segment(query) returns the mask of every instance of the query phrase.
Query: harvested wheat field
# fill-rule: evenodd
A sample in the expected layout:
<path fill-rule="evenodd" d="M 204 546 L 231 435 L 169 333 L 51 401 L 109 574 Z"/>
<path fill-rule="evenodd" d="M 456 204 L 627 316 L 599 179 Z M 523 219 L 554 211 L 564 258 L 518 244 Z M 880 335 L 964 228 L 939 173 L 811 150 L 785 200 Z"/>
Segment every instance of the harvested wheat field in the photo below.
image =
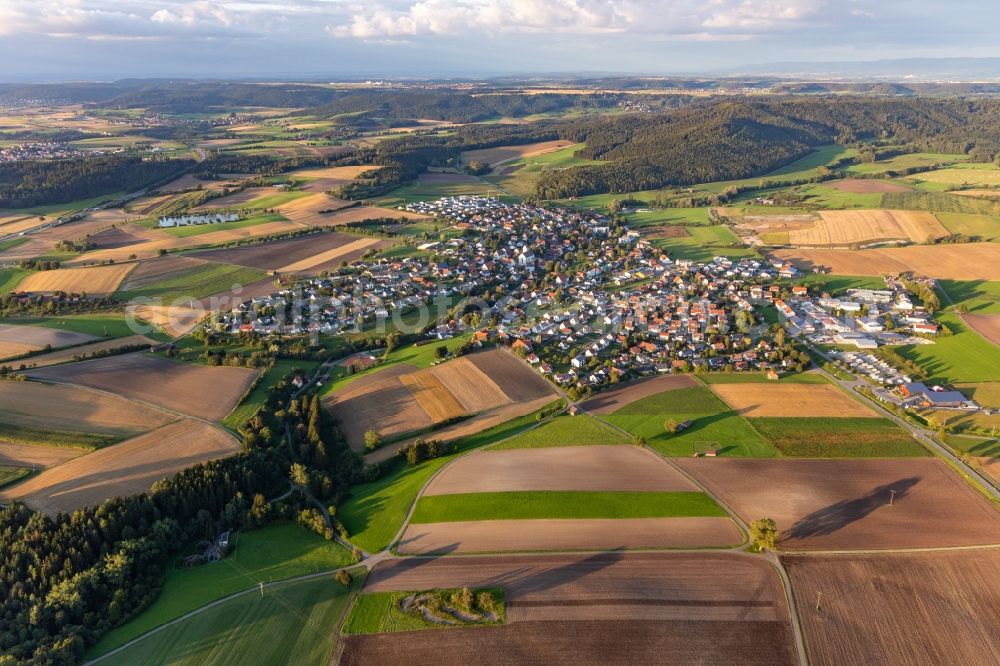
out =
<path fill-rule="evenodd" d="M 3 491 L 0 497 L 23 499 L 31 507 L 49 514 L 72 511 L 87 506 L 94 506 L 111 497 L 145 492 L 155 482 L 185 468 L 207 461 L 228 456 L 239 451 L 239 444 L 235 437 L 221 429 L 193 419 L 184 419 L 113 446 L 102 449 L 47 470 L 36 476 Z"/>
<path fill-rule="evenodd" d="M 193 307 L 186 305 L 166 306 L 139 304 L 130 304 L 125 307 L 126 315 L 137 320 L 141 320 L 161 329 L 172 337 L 178 337 L 189 333 L 209 312 L 197 306 Z"/>
<path fill-rule="evenodd" d="M 382 239 L 364 238 L 349 234 L 332 232 L 321 232 L 288 239 L 239 247 L 209 250 L 188 256 L 199 259 L 238 265 L 267 271 L 317 273 L 337 267 L 341 261 L 351 262 L 359 258 L 369 248 L 379 249 L 390 244 Z M 367 244 L 363 246 L 347 247 L 360 241 Z"/>
<path fill-rule="evenodd" d="M 478 161 L 494 166 L 499 163 L 527 157 L 532 157 L 552 152 L 574 145 L 573 141 L 563 140 L 554 140 L 530 144 L 503 146 L 478 150 L 466 151 L 462 153 L 462 161 L 467 164 L 472 161 Z"/>
<path fill-rule="evenodd" d="M 788 606 L 776 573 L 766 562 L 734 554 L 607 553 L 592 555 L 444 558 L 431 561 L 407 559 L 378 564 L 371 573 L 362 592 L 417 590 L 460 586 L 505 588 L 507 625 L 495 627 L 347 636 L 340 664 L 410 663 L 452 665 L 479 663 L 508 664 L 542 663 L 564 666 L 643 663 L 780 665 L 796 663 Z"/>
<path fill-rule="evenodd" d="M 912 271 L 918 275 L 943 279 L 968 280 L 1000 280 L 1000 243 L 968 243 L 930 246 L 914 246 L 857 250 L 820 249 L 816 250 L 778 250 L 771 253 L 773 257 L 786 261 L 790 261 L 801 268 L 824 267 L 834 274 L 879 276 Z"/>
<path fill-rule="evenodd" d="M 0 441 L 0 466 L 9 466 L 27 468 L 46 468 L 55 466 L 85 454 L 87 450 L 80 448 L 51 446 L 45 445 L 18 444 Z"/>
<path fill-rule="evenodd" d="M 156 409 L 130 402 L 122 398 L 76 387 L 44 384 L 33 382 L 6 382 L 0 382 L 0 422 L 37 430 L 75 431 L 117 436 L 128 436 L 159 427 L 177 418 Z"/>
<path fill-rule="evenodd" d="M 14 261 L 44 255 L 51 252 L 57 243 L 61 241 L 71 241 L 82 240 L 126 221 L 124 212 L 120 209 L 108 209 L 95 212 L 80 220 L 46 228 L 28 236 L 27 242 L 0 252 L 0 258 L 6 261 Z"/>
<path fill-rule="evenodd" d="M 507 350 L 500 348 L 468 355 L 464 357 L 493 381 L 502 392 L 513 401 L 534 400 L 541 397 L 555 394 L 551 384 L 523 361 Z"/>
<path fill-rule="evenodd" d="M 400 375 L 416 371 L 415 367 L 405 364 L 399 364 L 361 377 L 324 399 L 324 404 L 338 420 L 348 442 L 353 449 L 360 451 L 364 449 L 364 433 L 370 429 L 377 431 L 386 439 L 414 430 L 431 426 L 434 422 L 422 408 L 410 390 L 400 382 Z"/>
<path fill-rule="evenodd" d="M 462 357 L 434 367 L 430 370 L 442 384 L 461 404 L 465 411 L 472 413 L 494 408 L 512 401 L 489 376 L 472 363 L 469 357 Z"/>
<path fill-rule="evenodd" d="M 907 240 L 921 242 L 946 236 L 950 234 L 932 213 L 922 211 L 874 210 L 833 210 L 819 212 L 820 218 L 809 228 L 789 230 L 789 241 L 792 245 L 815 246 L 845 246 L 861 243 L 891 240 Z"/>
<path fill-rule="evenodd" d="M 977 314 L 967 313 L 961 315 L 962 320 L 978 333 L 995 344 L 1000 346 L 1000 314 Z"/>
<path fill-rule="evenodd" d="M 114 293 L 127 275 L 134 268 L 134 264 L 117 264 L 119 265 L 97 266 L 81 268 L 63 268 L 52 270 L 34 272 L 28 275 L 18 286 L 19 291 L 45 293 L 60 291 L 71 293 L 85 293 L 89 296 L 108 296 Z"/>
<path fill-rule="evenodd" d="M 823 183 L 827 187 L 846 192 L 863 194 L 870 193 L 879 193 L 909 191 L 911 188 L 895 183 L 879 179 L 859 179 L 850 178 L 830 181 Z"/>
<path fill-rule="evenodd" d="M 204 190 L 219 190 L 236 185 L 232 181 L 226 180 L 202 180 L 197 178 L 191 174 L 186 174 L 164 186 L 158 188 L 160 192 L 171 193 L 194 189 L 200 187 Z"/>
<path fill-rule="evenodd" d="M 116 227 L 99 232 L 89 239 L 96 249 L 119 249 L 136 245 L 145 242 L 145 238 L 139 235 L 134 234 L 129 231 L 130 225 L 125 225 L 121 227 Z"/>
<path fill-rule="evenodd" d="M 76 384 L 114 393 L 133 399 L 159 406 L 184 414 L 213 421 L 219 421 L 227 415 L 250 387 L 261 371 L 254 369 L 227 367 L 211 367 L 181 363 L 142 353 L 135 353 L 27 371 L 30 377 L 48 381 Z"/>
<path fill-rule="evenodd" d="M 432 480 L 422 495 L 540 490 L 619 491 L 697 491 L 701 490 L 674 468 L 645 448 L 622 446 L 569 446 L 549 448 L 498 450 L 483 450 L 458 459 L 447 466 Z"/>
<path fill-rule="evenodd" d="M 396 547 L 401 554 L 414 555 L 461 553 L 525 552 L 581 550 L 724 547 L 738 545 L 743 541 L 743 534 L 731 519 L 722 517 L 669 517 L 665 518 L 565 519 L 510 519 L 409 524 Z"/>
<path fill-rule="evenodd" d="M 97 352 L 129 346 L 142 345 L 149 347 L 159 343 L 143 335 L 134 335 L 125 337 L 86 344 L 66 349 L 38 355 L 24 360 L 25 364 L 30 367 L 43 367 L 67 362 L 82 358 Z"/>
<path fill-rule="evenodd" d="M 360 166 L 347 166 L 312 168 L 293 171 L 288 174 L 291 178 L 309 180 L 301 186 L 300 190 L 319 192 L 323 192 L 337 188 L 356 181 L 364 173 L 379 170 L 381 166 L 364 165 Z"/>
<path fill-rule="evenodd" d="M 610 414 L 631 403 L 647 397 L 668 391 L 699 386 L 699 382 L 693 377 L 689 375 L 664 375 L 619 385 L 609 390 L 604 391 L 580 404 L 580 409 L 597 414 Z"/>
<path fill-rule="evenodd" d="M 550 404 L 553 400 L 554 395 L 546 395 L 536 399 L 522 402 L 511 403 L 486 411 L 457 423 L 434 431 L 433 439 L 442 441 L 452 441 L 476 434 L 512 420 L 535 412 Z M 364 458 L 366 463 L 373 464 L 387 459 L 395 455 L 397 451 L 407 446 L 418 438 L 414 437 L 391 444 L 383 446 L 368 454 Z"/>
<path fill-rule="evenodd" d="M 844 460 L 686 459 L 675 462 L 747 522 L 766 515 L 776 521 L 781 534 L 780 548 L 793 550 L 918 548 L 1000 544 L 1000 514 L 937 458 Z"/>
<path fill-rule="evenodd" d="M 409 390 L 420 406 L 428 415 L 434 423 L 461 416 L 466 413 L 463 407 L 434 374 L 431 369 L 427 369 L 399 376 L 400 382 Z"/>
<path fill-rule="evenodd" d="M 41 215 L 25 215 L 22 213 L 16 213 L 10 214 L 0 211 L 0 236 L 15 234 L 30 230 L 52 221 L 53 217 Z"/>
<path fill-rule="evenodd" d="M 712 384 L 709 388 L 731 407 L 745 417 L 851 417 L 874 418 L 880 417 L 872 409 L 832 385 L 819 384 L 734 383 L 730 384 Z"/>
<path fill-rule="evenodd" d="M 782 558 L 797 597 L 803 600 L 798 609 L 810 662 L 819 666 L 849 664 L 906 664 L 916 666 L 937 666 L 943 664 L 1000 664 L 1000 586 L 1000 551 L 992 549 L 978 551 L 865 555 L 791 556 Z M 820 593 L 820 607 L 817 612 L 814 601 Z"/>
<path fill-rule="evenodd" d="M 0 359 L 6 358 L 42 349 L 49 345 L 52 349 L 82 344 L 99 339 L 91 335 L 41 326 L 0 324 Z"/>

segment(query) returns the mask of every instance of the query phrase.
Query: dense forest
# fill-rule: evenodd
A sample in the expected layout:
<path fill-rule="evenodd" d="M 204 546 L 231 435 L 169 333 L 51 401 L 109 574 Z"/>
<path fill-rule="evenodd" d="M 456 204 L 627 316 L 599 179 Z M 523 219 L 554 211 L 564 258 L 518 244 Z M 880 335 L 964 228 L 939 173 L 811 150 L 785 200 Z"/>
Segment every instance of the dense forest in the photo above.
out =
<path fill-rule="evenodd" d="M 109 500 L 100 506 L 50 517 L 15 502 L 0 512 L 0 663 L 72 664 L 82 660 L 85 650 L 110 629 L 135 616 L 159 594 L 169 559 L 190 541 L 213 536 L 220 530 L 258 526 L 293 509 L 273 507 L 268 499 L 284 494 L 293 483 L 328 503 L 358 479 L 359 464 L 313 394 L 297 398 L 288 377 L 272 390 L 264 409 L 244 427 L 244 452 L 234 457 L 201 464 L 155 484 L 149 494 Z M 310 503 L 299 494 L 303 507 Z"/>
<path fill-rule="evenodd" d="M 194 166 L 194 160 L 152 160 L 134 156 L 107 155 L 67 160 L 42 162 L 35 161 L 8 162 L 0 164 L 0 208 L 24 208 L 47 204 L 64 203 L 118 193 L 129 193 L 165 180 Z"/>
<path fill-rule="evenodd" d="M 680 109 L 669 113 L 632 115 L 566 123 L 557 128 L 561 137 L 588 144 L 579 156 L 609 162 L 605 164 L 546 172 L 540 177 L 536 194 L 542 198 L 557 198 L 607 192 L 623 192 L 758 176 L 778 168 L 808 153 L 814 146 L 833 143 L 846 145 L 858 142 L 897 143 L 928 151 L 963 153 L 986 162 L 1000 152 L 1000 101 L 984 100 L 843 97 L 833 98 L 764 100 L 726 99 L 709 106 Z"/>

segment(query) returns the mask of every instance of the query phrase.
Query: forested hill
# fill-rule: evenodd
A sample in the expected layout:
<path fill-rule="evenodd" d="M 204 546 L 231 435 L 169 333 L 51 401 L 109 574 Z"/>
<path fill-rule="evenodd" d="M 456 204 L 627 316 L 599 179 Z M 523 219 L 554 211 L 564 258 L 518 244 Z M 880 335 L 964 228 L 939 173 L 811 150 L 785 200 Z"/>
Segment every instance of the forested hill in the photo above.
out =
<path fill-rule="evenodd" d="M 728 99 L 709 106 L 690 107 L 659 114 L 630 115 L 563 124 L 557 129 L 562 137 L 588 144 L 580 156 L 609 162 L 604 165 L 584 166 L 542 174 L 536 192 L 542 198 L 560 198 L 607 192 L 623 192 L 757 176 L 771 171 L 808 153 L 813 146 L 831 143 L 847 144 L 862 140 L 903 143 L 925 150 L 971 154 L 973 159 L 990 160 L 1000 151 L 1000 100 L 945 100 L 912 98 L 900 99 L 845 97 L 841 98 L 791 99 L 753 101 Z"/>
<path fill-rule="evenodd" d="M 192 160 L 150 160 L 135 156 L 101 156 L 50 162 L 23 161 L 0 164 L 0 208 L 25 208 L 44 204 L 65 203 L 115 193 L 129 193 L 160 182 L 185 171 L 196 163 Z"/>

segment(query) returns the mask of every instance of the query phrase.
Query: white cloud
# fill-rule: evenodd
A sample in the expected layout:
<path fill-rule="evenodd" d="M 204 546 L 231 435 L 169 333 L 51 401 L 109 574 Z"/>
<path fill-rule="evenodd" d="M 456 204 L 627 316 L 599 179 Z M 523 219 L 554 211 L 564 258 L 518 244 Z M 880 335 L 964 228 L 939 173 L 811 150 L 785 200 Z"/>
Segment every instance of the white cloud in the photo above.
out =
<path fill-rule="evenodd" d="M 429 35 L 459 35 L 473 33 L 502 34 L 518 33 L 535 34 L 553 33 L 574 34 L 630 33 L 679 35 L 778 30 L 799 24 L 819 14 L 827 5 L 829 0 L 420 0 L 400 3 L 351 5 L 348 9 L 349 17 L 345 22 L 328 26 L 328 32 L 338 36 L 371 39 L 386 37 Z"/>

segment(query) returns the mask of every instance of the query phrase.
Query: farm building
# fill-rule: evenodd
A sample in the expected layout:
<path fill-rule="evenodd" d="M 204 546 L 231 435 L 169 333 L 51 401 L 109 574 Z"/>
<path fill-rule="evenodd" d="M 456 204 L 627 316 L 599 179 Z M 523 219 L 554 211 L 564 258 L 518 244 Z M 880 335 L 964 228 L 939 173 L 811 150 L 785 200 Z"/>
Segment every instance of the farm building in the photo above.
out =
<path fill-rule="evenodd" d="M 958 391 L 945 389 L 939 386 L 929 387 L 919 381 L 901 385 L 900 391 L 906 398 L 903 403 L 913 406 L 941 408 L 977 409 L 978 405 Z"/>
<path fill-rule="evenodd" d="M 158 221 L 158 227 L 163 228 L 208 224 L 216 224 L 235 221 L 239 219 L 239 215 L 234 212 L 223 212 L 209 214 L 173 216 L 161 217 Z"/>

